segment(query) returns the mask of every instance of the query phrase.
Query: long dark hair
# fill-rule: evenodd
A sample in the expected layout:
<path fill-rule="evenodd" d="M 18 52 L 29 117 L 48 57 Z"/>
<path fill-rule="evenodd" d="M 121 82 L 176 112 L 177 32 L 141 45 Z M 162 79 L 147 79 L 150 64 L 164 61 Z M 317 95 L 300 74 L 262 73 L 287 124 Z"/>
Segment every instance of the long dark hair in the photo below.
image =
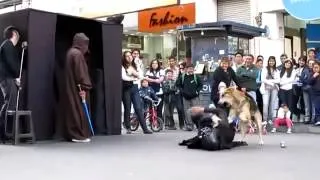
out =
<path fill-rule="evenodd" d="M 122 66 L 126 69 L 130 66 L 127 62 L 126 58 L 126 54 L 128 53 L 132 54 L 131 53 L 130 51 L 124 51 L 122 57 Z M 133 68 L 137 70 L 136 64 L 135 64 L 133 60 L 131 63 L 131 66 L 135 67 Z"/>
<path fill-rule="evenodd" d="M 156 71 L 156 72 L 160 71 L 161 67 L 160 61 L 156 59 L 155 59 L 150 62 L 149 71 L 151 72 Z M 159 63 L 158 64 L 158 67 L 155 71 L 152 67 L 152 64 L 155 62 Z"/>
<path fill-rule="evenodd" d="M 272 77 L 273 78 L 271 71 L 272 68 L 274 72 L 275 69 L 276 71 L 276 60 L 275 56 L 270 56 L 268 59 L 267 66 L 268 76 Z M 275 63 L 272 67 L 269 65 L 269 63 L 272 59 Z"/>
<path fill-rule="evenodd" d="M 280 77 L 283 77 L 284 73 L 287 72 L 287 77 L 289 78 L 291 76 L 293 69 L 293 64 L 291 60 L 289 59 L 284 62 L 284 66 L 282 68 L 280 73 Z M 285 67 L 285 63 L 287 63 L 288 61 L 291 65 L 291 67 L 287 70 Z"/>

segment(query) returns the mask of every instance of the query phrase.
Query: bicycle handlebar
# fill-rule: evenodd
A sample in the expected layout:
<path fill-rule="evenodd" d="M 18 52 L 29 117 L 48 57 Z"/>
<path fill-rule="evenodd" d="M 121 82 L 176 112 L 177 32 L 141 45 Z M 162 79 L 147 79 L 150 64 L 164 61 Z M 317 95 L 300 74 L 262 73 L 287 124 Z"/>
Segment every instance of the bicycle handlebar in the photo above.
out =
<path fill-rule="evenodd" d="M 152 100 L 152 104 L 156 107 L 159 106 L 160 102 L 161 102 L 161 98 L 157 98 L 159 99 L 156 101 Z"/>
<path fill-rule="evenodd" d="M 149 97 L 145 97 L 143 98 L 151 102 L 154 107 L 155 105 L 155 107 L 159 106 L 160 103 L 162 99 L 160 98 L 159 97 L 157 101 L 156 99 L 156 101 Z"/>

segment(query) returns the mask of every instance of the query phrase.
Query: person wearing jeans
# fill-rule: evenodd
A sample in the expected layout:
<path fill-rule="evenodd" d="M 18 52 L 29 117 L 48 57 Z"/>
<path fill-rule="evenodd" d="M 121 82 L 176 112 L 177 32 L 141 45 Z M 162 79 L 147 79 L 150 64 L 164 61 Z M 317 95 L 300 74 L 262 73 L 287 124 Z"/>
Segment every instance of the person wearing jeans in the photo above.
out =
<path fill-rule="evenodd" d="M 268 60 L 267 67 L 262 69 L 261 76 L 261 82 L 260 91 L 263 97 L 263 121 L 267 121 L 271 120 L 272 121 L 276 116 L 276 109 L 278 109 L 278 102 L 277 104 L 278 98 L 277 99 L 279 89 L 278 85 L 280 81 L 280 72 L 277 70 L 276 65 L 276 61 L 274 56 L 270 56 Z"/>
<path fill-rule="evenodd" d="M 320 75 L 319 77 L 320 71 L 320 63 L 316 61 L 313 67 L 313 73 L 311 76 L 309 80 L 310 86 L 311 84 L 312 96 L 312 100 L 314 108 L 314 115 L 315 117 L 314 122 L 316 126 L 320 126 Z"/>
<path fill-rule="evenodd" d="M 130 125 L 130 120 L 131 102 L 133 105 L 133 107 L 137 116 L 137 118 L 145 134 L 151 134 L 152 132 L 148 129 L 146 125 L 146 120 L 145 122 L 143 114 L 142 99 L 140 98 L 138 86 L 139 85 L 132 83 L 138 79 L 142 79 L 137 71 L 136 65 L 133 61 L 133 59 L 131 53 L 132 52 L 126 51 L 123 53 L 122 62 L 122 85 L 123 83 L 122 90 L 122 100 L 124 108 L 124 125 L 127 130 L 127 134 L 131 134 Z"/>
<path fill-rule="evenodd" d="M 299 81 L 302 85 L 302 94 L 304 102 L 305 111 L 305 115 L 304 122 L 306 123 L 310 123 L 311 121 L 312 104 L 311 101 L 311 87 L 308 82 L 308 81 L 310 78 L 312 71 L 313 70 L 309 68 L 307 64 L 307 58 L 306 56 L 299 58 L 299 63 L 302 69 L 301 75 L 300 76 Z"/>
<path fill-rule="evenodd" d="M 200 104 L 199 94 L 202 89 L 203 84 L 199 76 L 195 75 L 194 72 L 194 68 L 192 64 L 186 66 L 186 72 L 180 76 L 176 82 L 176 85 L 178 89 L 179 87 L 181 94 L 182 92 L 183 99 L 183 103 L 185 112 L 186 128 L 187 131 L 192 131 L 194 127 L 194 125 L 191 119 L 191 114 L 189 113 L 189 109 L 194 106 L 196 106 Z"/>

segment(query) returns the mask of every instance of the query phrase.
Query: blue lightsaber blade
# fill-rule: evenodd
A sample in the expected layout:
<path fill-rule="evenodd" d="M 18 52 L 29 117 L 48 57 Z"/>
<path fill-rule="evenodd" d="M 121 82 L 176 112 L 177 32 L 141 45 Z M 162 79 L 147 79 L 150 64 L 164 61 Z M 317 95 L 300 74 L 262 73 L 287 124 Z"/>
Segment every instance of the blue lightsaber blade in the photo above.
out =
<path fill-rule="evenodd" d="M 88 121 L 91 132 L 94 137 L 95 134 L 93 128 L 91 119 L 87 105 L 85 98 L 83 98 L 82 101 L 83 107 Z M 80 92 L 81 90 L 82 92 L 81 87 L 79 84 L 78 86 L 80 90 Z"/>

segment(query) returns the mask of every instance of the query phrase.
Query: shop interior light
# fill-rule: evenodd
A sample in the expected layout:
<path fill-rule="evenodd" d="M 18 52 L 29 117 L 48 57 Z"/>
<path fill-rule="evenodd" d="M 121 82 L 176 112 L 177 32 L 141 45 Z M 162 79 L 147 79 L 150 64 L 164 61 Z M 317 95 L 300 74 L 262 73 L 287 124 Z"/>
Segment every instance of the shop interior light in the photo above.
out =
<path fill-rule="evenodd" d="M 204 31 L 202 29 L 201 31 L 201 35 L 203 36 L 204 35 Z"/>

